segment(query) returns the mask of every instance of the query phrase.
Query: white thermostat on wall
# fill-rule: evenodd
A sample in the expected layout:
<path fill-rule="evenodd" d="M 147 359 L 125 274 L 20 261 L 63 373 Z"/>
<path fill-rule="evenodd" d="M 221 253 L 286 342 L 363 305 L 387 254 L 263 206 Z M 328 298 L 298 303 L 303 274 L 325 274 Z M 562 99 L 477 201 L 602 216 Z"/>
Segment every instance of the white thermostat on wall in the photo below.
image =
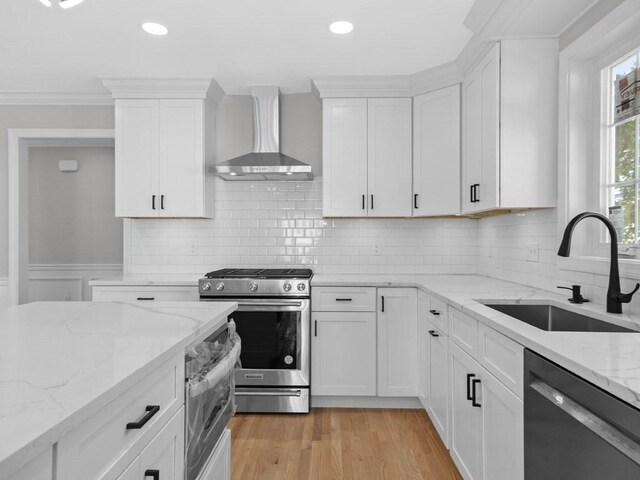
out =
<path fill-rule="evenodd" d="M 60 160 L 59 163 L 59 171 L 62 172 L 77 172 L 78 170 L 78 162 L 75 160 Z"/>

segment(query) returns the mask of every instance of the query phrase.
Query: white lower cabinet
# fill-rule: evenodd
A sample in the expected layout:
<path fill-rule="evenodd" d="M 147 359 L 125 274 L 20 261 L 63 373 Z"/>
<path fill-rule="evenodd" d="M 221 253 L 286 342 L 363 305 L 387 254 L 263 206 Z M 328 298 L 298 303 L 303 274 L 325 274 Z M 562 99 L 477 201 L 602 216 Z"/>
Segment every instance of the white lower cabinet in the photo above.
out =
<path fill-rule="evenodd" d="M 315 312 L 312 317 L 312 391 L 314 395 L 375 396 L 376 390 L 376 312 Z"/>
<path fill-rule="evenodd" d="M 378 395 L 392 397 L 415 397 L 418 393 L 418 362 L 417 319 L 418 315 L 417 292 L 415 288 L 378 288 Z"/>
<path fill-rule="evenodd" d="M 202 472 L 198 480 L 231 480 L 231 433 L 229 429 L 226 429 L 212 453 L 209 461 Z"/>
<path fill-rule="evenodd" d="M 429 379 L 430 385 L 430 401 L 427 408 L 429 415 L 445 446 L 449 446 L 449 440 L 448 436 L 449 430 L 449 387 L 448 358 L 449 342 L 448 338 L 434 327 L 428 331 L 430 339 Z"/>
<path fill-rule="evenodd" d="M 53 453 L 51 448 L 49 448 L 10 476 L 6 480 L 53 480 Z"/>
<path fill-rule="evenodd" d="M 97 302 L 143 302 L 166 301 L 170 302 L 183 301 L 198 301 L 199 297 L 198 286 L 136 286 L 100 286 L 92 286 L 92 301 Z"/>
<path fill-rule="evenodd" d="M 451 376 L 451 427 L 450 448 L 451 456 L 466 480 L 520 480 L 524 478 L 523 409 L 523 402 L 478 363 L 455 344 L 450 341 L 449 352 L 449 368 Z"/>
<path fill-rule="evenodd" d="M 140 457 L 138 456 L 116 480 L 140 480 Z"/>

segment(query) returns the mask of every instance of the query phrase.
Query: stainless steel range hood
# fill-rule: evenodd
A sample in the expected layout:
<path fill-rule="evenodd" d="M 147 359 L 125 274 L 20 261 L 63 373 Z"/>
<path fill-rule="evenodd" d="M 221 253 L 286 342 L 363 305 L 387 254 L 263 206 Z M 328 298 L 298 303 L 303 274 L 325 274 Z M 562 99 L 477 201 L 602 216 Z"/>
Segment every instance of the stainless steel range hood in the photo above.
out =
<path fill-rule="evenodd" d="M 313 180 L 313 175 L 311 166 L 281 153 L 279 147 L 280 140 L 279 123 L 279 89 L 275 87 L 256 87 L 252 88 L 254 123 L 254 152 L 212 166 L 213 172 L 218 176 L 226 180 L 237 181 L 278 180 Z"/>

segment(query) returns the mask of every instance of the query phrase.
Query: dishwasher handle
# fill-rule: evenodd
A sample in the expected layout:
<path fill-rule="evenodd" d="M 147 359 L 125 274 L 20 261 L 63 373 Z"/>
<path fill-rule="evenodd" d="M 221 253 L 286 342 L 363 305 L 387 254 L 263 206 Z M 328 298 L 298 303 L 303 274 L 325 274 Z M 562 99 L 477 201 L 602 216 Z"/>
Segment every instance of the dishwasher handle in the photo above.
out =
<path fill-rule="evenodd" d="M 550 385 L 539 378 L 535 378 L 529 385 L 530 388 L 545 399 L 580 423 L 602 439 L 604 441 L 639 465 L 640 463 L 640 444 L 628 436 L 613 424 L 582 405 L 556 388 Z"/>

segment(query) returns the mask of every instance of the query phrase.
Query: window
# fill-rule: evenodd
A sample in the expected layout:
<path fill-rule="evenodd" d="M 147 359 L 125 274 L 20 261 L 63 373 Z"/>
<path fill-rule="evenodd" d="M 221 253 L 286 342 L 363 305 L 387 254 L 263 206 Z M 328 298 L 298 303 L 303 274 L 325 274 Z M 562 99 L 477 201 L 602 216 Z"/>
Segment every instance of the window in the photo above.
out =
<path fill-rule="evenodd" d="M 619 244 L 639 244 L 640 225 L 639 221 L 640 197 L 640 48 L 606 69 L 604 78 L 608 79 L 604 94 L 608 97 L 606 117 L 606 140 L 607 144 L 605 164 L 606 209 L 618 232 Z"/>

